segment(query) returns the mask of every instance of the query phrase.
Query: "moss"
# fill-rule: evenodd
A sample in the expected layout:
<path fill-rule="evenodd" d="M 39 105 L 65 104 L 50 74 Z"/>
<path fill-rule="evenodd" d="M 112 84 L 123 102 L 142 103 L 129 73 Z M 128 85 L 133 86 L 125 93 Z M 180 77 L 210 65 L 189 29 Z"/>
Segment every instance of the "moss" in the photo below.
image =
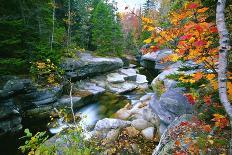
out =
<path fill-rule="evenodd" d="M 164 84 L 164 82 L 160 80 L 158 80 L 155 82 L 156 83 L 152 85 L 153 90 L 156 94 L 158 98 L 159 97 L 160 99 L 160 97 L 166 90 Z"/>

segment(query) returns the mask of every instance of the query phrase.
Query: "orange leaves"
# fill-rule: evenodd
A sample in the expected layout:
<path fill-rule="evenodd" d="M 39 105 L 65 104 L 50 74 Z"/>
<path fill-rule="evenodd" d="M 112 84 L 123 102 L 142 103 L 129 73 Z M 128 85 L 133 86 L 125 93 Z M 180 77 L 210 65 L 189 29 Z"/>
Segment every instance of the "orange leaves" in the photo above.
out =
<path fill-rule="evenodd" d="M 212 80 L 216 77 L 215 74 L 207 74 L 206 77 L 208 80 Z"/>
<path fill-rule="evenodd" d="M 214 121 L 215 121 L 215 126 L 220 127 L 218 128 L 222 129 L 226 127 L 229 126 L 229 121 L 225 116 L 218 114 L 214 114 L 213 116 L 215 117 L 211 120 Z"/>
<path fill-rule="evenodd" d="M 208 133 L 212 131 L 212 129 L 210 125 L 205 125 L 201 128 L 206 132 L 208 132 Z"/>
<path fill-rule="evenodd" d="M 205 7 L 197 10 L 198 13 L 202 13 L 206 12 L 209 8 Z"/>
<path fill-rule="evenodd" d="M 204 96 L 203 99 L 206 105 L 209 106 L 211 105 L 211 96 Z"/>
<path fill-rule="evenodd" d="M 175 143 L 176 146 L 180 147 L 181 145 L 181 143 L 178 139 Z"/>
<path fill-rule="evenodd" d="M 198 80 L 202 79 L 203 75 L 201 72 L 198 72 L 193 75 L 194 80 L 198 81 Z"/>

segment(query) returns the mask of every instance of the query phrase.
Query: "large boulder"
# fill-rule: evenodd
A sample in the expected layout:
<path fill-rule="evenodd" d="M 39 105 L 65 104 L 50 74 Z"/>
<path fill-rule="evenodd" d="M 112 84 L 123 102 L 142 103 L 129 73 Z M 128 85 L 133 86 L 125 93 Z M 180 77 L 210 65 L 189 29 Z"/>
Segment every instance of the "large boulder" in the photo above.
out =
<path fill-rule="evenodd" d="M 166 62 L 162 62 L 163 58 L 164 58 L 172 54 L 173 52 L 172 50 L 168 49 L 162 49 L 164 50 L 160 50 L 155 52 L 148 53 L 142 56 L 140 62 L 140 63 L 143 67 L 148 69 L 152 71 L 153 69 L 153 71 L 158 70 L 162 70 L 166 68 L 172 64 L 173 62 L 170 61 Z"/>
<path fill-rule="evenodd" d="M 96 57 L 89 54 L 81 54 L 80 53 L 79 58 L 65 58 L 62 63 L 61 65 L 62 67 L 65 71 L 67 76 L 68 76 L 74 79 L 80 79 L 101 74 L 114 70 L 118 69 L 122 67 L 123 67 L 123 61 L 119 58 L 110 58 Z"/>
<path fill-rule="evenodd" d="M 21 123 L 22 119 L 18 109 L 15 105 L 13 99 L 4 99 L 6 100 L 1 100 L 0 103 L 0 137 L 5 134 L 8 133 L 14 133 L 20 131 L 22 129 L 22 125 Z"/>
<path fill-rule="evenodd" d="M 189 103 L 187 98 L 183 95 L 183 91 L 181 89 L 175 88 L 177 89 L 172 89 L 168 90 L 164 93 L 161 96 L 159 100 L 155 94 L 152 98 L 152 99 L 149 104 L 152 110 L 159 116 L 160 120 L 160 133 L 162 134 L 173 121 L 178 117 L 184 114 L 192 113 L 193 108 L 191 104 Z"/>

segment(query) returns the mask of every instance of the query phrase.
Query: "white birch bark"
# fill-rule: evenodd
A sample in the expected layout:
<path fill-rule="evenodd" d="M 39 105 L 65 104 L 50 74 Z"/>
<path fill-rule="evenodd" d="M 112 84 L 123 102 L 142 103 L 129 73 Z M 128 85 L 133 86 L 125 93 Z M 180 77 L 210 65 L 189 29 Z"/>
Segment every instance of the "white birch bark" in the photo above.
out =
<path fill-rule="evenodd" d="M 226 27 L 225 18 L 225 10 L 226 0 L 218 0 L 217 4 L 216 15 L 216 19 L 217 27 L 220 39 L 219 40 L 220 45 L 219 50 L 219 61 L 218 78 L 219 90 L 219 94 L 220 100 L 224 107 L 230 119 L 230 122 L 232 128 L 232 107 L 229 101 L 227 91 L 227 78 L 228 56 L 228 52 L 229 52 L 231 48 L 230 44 L 229 33 Z M 232 138 L 230 141 L 230 154 L 232 154 Z M 232 137 L 232 132 L 231 135 Z"/>
<path fill-rule="evenodd" d="M 230 50 L 231 49 L 229 37 L 229 33 L 226 27 L 225 21 L 225 17 L 224 12 L 225 8 L 226 0 L 218 0 L 217 7 L 216 17 L 217 27 L 219 34 L 220 38 L 219 43 L 220 43 L 219 52 L 219 66 L 218 75 L 219 91 L 220 99 L 225 108 L 226 111 L 230 118 L 231 120 L 232 118 L 232 107 L 229 101 L 227 93 L 227 77 L 228 53 Z"/>

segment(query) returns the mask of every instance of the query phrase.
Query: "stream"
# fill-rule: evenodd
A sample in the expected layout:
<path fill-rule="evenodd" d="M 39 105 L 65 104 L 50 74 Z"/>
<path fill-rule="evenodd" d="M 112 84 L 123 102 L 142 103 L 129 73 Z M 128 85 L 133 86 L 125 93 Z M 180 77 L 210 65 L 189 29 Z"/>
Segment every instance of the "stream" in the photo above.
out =
<path fill-rule="evenodd" d="M 100 97 L 99 101 L 95 103 L 91 103 L 81 108 L 75 112 L 75 115 L 80 114 L 81 118 L 82 118 L 80 122 L 79 123 L 81 127 L 85 130 L 88 130 L 94 127 L 94 126 L 98 120 L 108 117 L 112 117 L 115 112 L 129 103 L 134 106 L 139 100 L 139 98 L 148 93 L 150 91 L 144 92 L 146 91 L 134 91 L 123 95 L 116 95 L 109 93 L 104 94 L 102 97 Z M 57 120 L 58 126 L 53 128 L 49 128 L 49 132 L 52 134 L 55 134 L 60 132 L 64 129 L 70 126 L 70 124 L 64 123 L 63 122 L 64 117 Z M 106 106 L 107 104 L 111 104 L 112 105 L 110 106 Z M 113 98 L 113 100 L 109 100 L 109 98 Z M 110 101 L 114 102 L 110 103 Z"/>

